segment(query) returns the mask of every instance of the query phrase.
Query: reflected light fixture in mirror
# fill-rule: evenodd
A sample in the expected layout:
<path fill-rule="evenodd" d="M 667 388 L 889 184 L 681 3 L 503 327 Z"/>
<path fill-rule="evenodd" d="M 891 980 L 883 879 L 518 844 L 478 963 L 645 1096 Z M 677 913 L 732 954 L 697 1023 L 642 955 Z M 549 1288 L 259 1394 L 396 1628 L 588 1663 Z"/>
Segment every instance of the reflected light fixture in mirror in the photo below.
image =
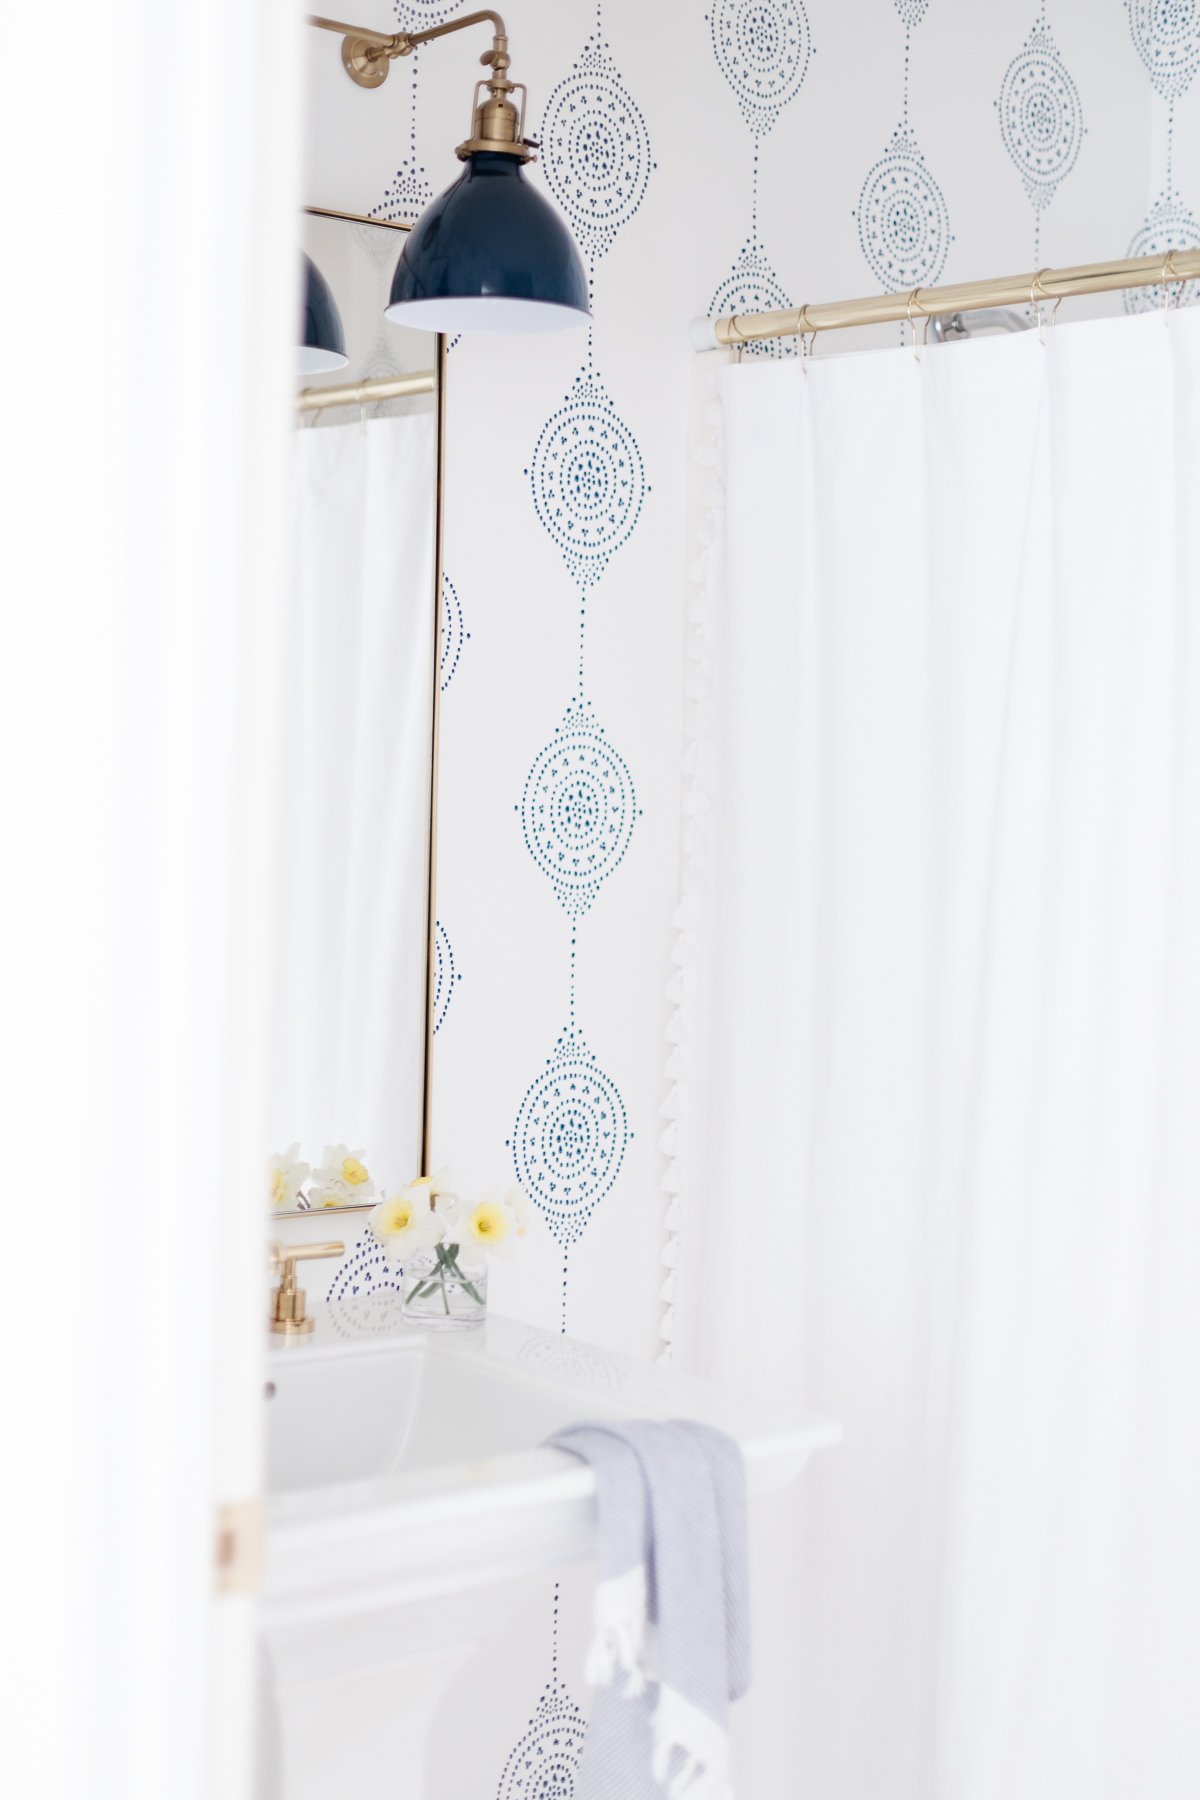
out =
<path fill-rule="evenodd" d="M 347 366 L 348 360 L 341 317 L 329 285 L 309 256 L 302 251 L 304 283 L 304 298 L 299 349 L 299 366 L 301 374 L 308 375 L 328 372 Z"/>
<path fill-rule="evenodd" d="M 494 43 L 479 59 L 492 73 L 475 85 L 470 136 L 456 150 L 466 167 L 458 179 L 423 211 L 407 239 L 395 271 L 385 317 L 398 324 L 445 333 L 531 333 L 581 328 L 590 321 L 588 286 L 583 263 L 568 227 L 551 202 L 526 182 L 521 166 L 535 157 L 538 145 L 524 136 L 526 89 L 509 79 L 508 35 L 500 15 L 489 10 L 471 13 L 421 32 L 381 34 L 314 17 L 314 25 L 346 32 L 342 48 L 343 65 L 358 84 L 373 88 L 384 81 L 391 58 L 408 55 L 420 44 L 477 23 L 491 23 Z M 511 96 L 521 95 L 520 110 Z"/>

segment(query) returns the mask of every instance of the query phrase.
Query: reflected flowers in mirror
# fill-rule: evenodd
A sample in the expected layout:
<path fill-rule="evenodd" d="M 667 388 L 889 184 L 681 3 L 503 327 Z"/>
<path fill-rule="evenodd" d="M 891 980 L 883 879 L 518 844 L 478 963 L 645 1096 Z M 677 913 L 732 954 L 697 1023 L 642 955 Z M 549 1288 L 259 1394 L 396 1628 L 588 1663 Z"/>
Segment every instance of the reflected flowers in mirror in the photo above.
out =
<path fill-rule="evenodd" d="M 375 1195 L 376 1187 L 365 1161 L 363 1151 L 352 1151 L 344 1144 L 325 1146 L 322 1164 L 312 1172 L 312 1184 L 308 1193 L 308 1204 L 313 1210 L 362 1205 Z"/>
<path fill-rule="evenodd" d="M 310 1173 L 310 1166 L 300 1158 L 300 1145 L 297 1140 L 285 1151 L 276 1153 L 268 1159 L 268 1203 L 272 1210 L 285 1210 L 304 1206 L 303 1189 Z"/>

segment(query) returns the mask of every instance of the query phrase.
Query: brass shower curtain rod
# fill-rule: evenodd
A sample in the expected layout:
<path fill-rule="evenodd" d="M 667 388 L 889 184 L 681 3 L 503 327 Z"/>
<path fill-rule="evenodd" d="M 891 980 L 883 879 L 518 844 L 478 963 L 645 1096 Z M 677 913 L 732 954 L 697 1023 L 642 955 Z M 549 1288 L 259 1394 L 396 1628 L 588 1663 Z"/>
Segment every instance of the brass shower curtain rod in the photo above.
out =
<path fill-rule="evenodd" d="M 915 324 L 936 316 L 985 309 L 1054 302 L 1081 295 L 1159 284 L 1174 285 L 1200 277 L 1200 250 L 1174 250 L 1167 254 L 1039 271 L 969 283 L 954 284 L 789 309 L 694 320 L 691 330 L 692 345 L 697 350 L 751 343 L 780 336 L 807 336 L 823 331 L 900 321 Z"/>
<path fill-rule="evenodd" d="M 437 387 L 437 370 L 431 369 L 350 384 L 301 390 L 297 400 L 298 409 L 303 412 L 322 410 L 333 407 L 375 404 L 392 399 L 435 392 Z"/>

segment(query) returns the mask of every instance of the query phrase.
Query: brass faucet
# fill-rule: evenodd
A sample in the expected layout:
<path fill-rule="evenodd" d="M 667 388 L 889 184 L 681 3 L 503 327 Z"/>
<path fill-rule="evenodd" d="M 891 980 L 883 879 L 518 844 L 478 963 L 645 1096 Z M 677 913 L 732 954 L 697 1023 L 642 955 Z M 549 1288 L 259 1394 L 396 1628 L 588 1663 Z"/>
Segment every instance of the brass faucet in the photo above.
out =
<path fill-rule="evenodd" d="M 304 1334 L 313 1331 L 315 1321 L 306 1315 L 306 1293 L 296 1285 L 296 1262 L 304 1260 L 344 1255 L 345 1247 L 343 1241 L 333 1240 L 324 1242 L 300 1244 L 288 1247 L 273 1243 L 270 1248 L 270 1263 L 273 1270 L 282 1269 L 279 1286 L 273 1293 L 269 1325 L 272 1332 L 290 1335 Z"/>

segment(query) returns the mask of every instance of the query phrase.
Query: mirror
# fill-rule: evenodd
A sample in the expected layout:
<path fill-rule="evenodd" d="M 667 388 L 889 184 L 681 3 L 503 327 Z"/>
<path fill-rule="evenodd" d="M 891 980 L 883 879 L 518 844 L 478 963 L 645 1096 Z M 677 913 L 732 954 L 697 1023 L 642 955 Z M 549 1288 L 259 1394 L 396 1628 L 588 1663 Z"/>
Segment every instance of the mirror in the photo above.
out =
<path fill-rule="evenodd" d="M 295 553 L 283 675 L 284 711 L 279 803 L 281 878 L 269 1113 L 273 1158 L 268 1203 L 274 1215 L 370 1207 L 384 1188 L 393 1193 L 421 1170 L 428 1070 L 433 761 L 436 731 L 439 552 L 438 455 L 441 349 L 434 335 L 395 327 L 383 317 L 403 229 L 347 215 L 308 211 L 303 218 L 302 245 L 332 294 L 343 329 L 347 366 L 302 378 L 295 446 L 293 534 Z"/>

